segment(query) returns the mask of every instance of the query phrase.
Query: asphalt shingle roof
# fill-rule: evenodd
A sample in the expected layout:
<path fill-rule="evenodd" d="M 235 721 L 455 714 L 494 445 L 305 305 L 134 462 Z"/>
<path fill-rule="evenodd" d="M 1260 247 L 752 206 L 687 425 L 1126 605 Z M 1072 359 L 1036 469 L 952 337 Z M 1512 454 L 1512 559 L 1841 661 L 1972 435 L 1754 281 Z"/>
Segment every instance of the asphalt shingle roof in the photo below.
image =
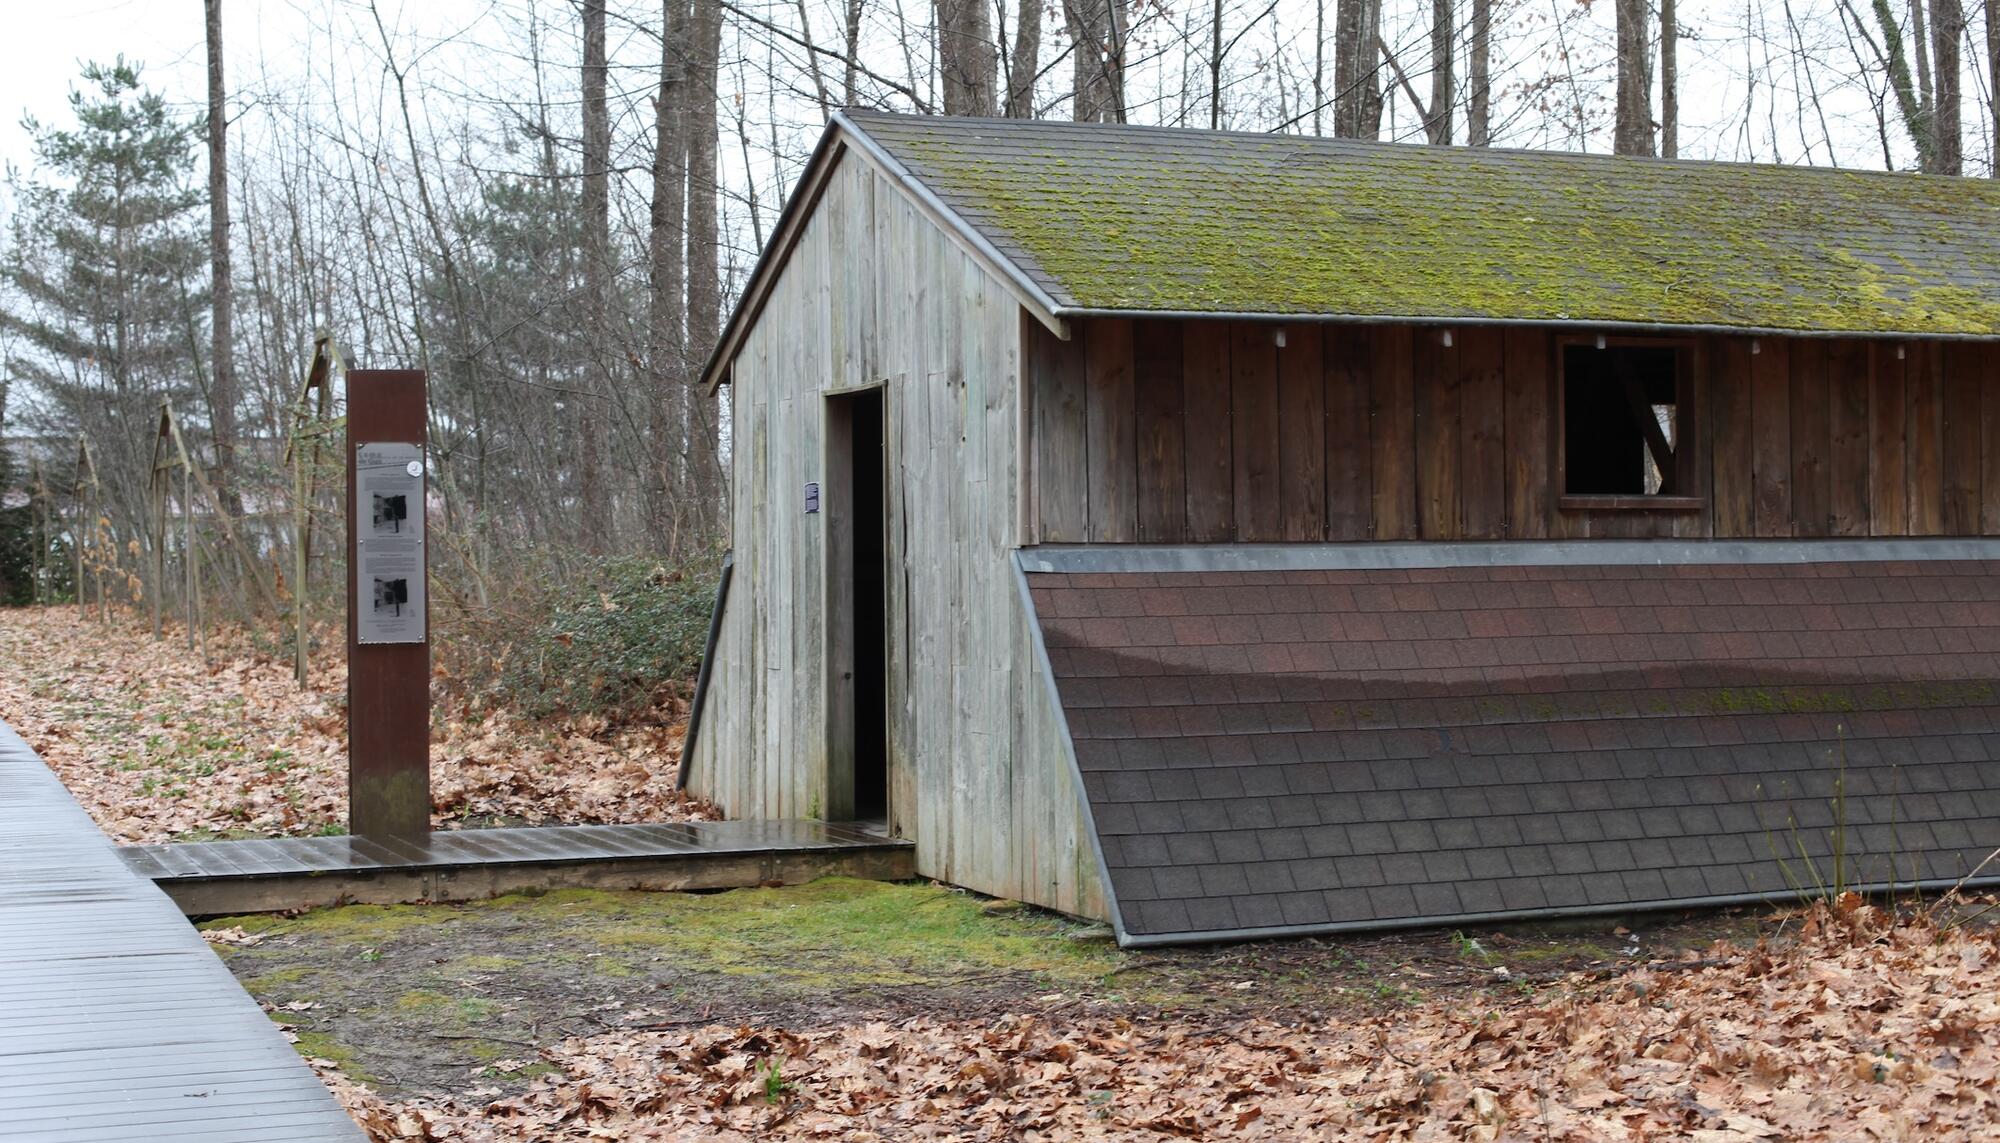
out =
<path fill-rule="evenodd" d="M 1140 940 L 1453 920 L 1496 914 L 1589 910 L 1777 894 L 1799 885 L 1953 880 L 1974 870 L 2000 840 L 2000 563 L 1900 563 L 1560 567 L 1142 574 L 1029 574 L 1031 590 L 1125 933 Z"/>
<path fill-rule="evenodd" d="M 847 120 L 899 162 L 1066 310 L 1129 310 L 1427 320 L 1516 320 L 1561 323 L 1631 323 L 1878 334 L 2000 336 L 2000 181 L 1908 174 L 1409 145 L 1114 125 L 907 116 L 852 110 Z"/>

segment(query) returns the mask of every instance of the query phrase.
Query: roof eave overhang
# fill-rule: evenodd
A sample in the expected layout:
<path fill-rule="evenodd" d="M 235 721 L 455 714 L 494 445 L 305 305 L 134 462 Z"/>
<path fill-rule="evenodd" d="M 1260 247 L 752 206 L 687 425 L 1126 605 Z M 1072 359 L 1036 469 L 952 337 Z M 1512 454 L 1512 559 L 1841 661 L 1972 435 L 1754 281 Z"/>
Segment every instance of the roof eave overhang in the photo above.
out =
<path fill-rule="evenodd" d="M 930 221 L 941 228 L 1014 295 L 1026 311 L 1061 340 L 1070 338 L 1064 307 L 1011 258 L 997 249 L 987 238 L 841 111 L 835 111 L 777 222 L 739 301 L 700 376 L 702 390 L 712 396 L 729 377 L 734 359 L 780 275 L 842 154 L 852 150 L 898 187 Z"/>
<path fill-rule="evenodd" d="M 1701 334 L 1764 337 L 1937 341 L 2000 342 L 2000 332 L 1959 332 L 1880 329 L 1846 330 L 1708 323 L 1679 323 L 1580 318 L 1504 318 L 1470 315 L 1449 316 L 1433 315 L 1288 313 L 1261 311 L 1181 310 L 1134 308 L 1067 306 L 1055 310 L 1062 319 L 1146 319 L 1239 321 L 1271 324 L 1392 325 L 1462 328 L 1491 327 L 1591 331 L 1629 335 L 1682 336 Z"/>

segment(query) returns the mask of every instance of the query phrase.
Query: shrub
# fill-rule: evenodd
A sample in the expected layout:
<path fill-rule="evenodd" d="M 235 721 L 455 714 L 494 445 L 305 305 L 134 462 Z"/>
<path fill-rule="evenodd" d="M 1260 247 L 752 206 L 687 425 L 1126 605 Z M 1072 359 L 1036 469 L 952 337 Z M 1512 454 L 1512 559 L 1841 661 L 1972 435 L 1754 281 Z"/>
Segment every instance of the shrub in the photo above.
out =
<path fill-rule="evenodd" d="M 536 718 L 566 714 L 597 714 L 616 720 L 635 718 L 689 692 L 705 645 L 720 560 L 706 556 L 677 565 L 626 557 L 589 561 L 545 582 L 545 619 L 513 638 L 496 678 L 500 699 L 519 713 Z"/>

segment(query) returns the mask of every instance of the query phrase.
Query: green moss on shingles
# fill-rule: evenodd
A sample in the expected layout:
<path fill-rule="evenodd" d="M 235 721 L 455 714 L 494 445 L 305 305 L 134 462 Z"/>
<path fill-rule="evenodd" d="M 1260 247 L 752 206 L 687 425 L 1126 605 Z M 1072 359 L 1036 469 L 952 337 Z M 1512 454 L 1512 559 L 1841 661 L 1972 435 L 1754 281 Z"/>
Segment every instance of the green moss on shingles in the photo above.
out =
<path fill-rule="evenodd" d="M 1076 307 L 1408 318 L 1655 323 L 1905 335 L 2000 335 L 2000 189 L 1986 180 L 1742 164 L 1695 163 L 1199 134 L 1177 147 L 1172 135 L 1067 127 L 1063 146 L 1000 152 L 944 121 L 866 117 L 860 124 L 976 224 L 1022 249 Z"/>

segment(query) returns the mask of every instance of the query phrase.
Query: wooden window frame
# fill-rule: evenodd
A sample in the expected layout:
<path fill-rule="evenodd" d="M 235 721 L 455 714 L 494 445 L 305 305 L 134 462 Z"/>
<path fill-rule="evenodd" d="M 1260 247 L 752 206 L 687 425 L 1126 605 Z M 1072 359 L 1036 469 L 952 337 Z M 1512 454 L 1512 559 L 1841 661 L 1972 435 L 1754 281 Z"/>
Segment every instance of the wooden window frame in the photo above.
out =
<path fill-rule="evenodd" d="M 1676 351 L 1676 440 L 1674 445 L 1675 495 L 1594 494 L 1569 492 L 1567 477 L 1567 352 L 1570 347 L 1600 348 L 1597 334 L 1566 334 L 1555 338 L 1555 430 L 1552 437 L 1554 492 L 1560 511 L 1674 512 L 1698 512 L 1706 509 L 1709 501 L 1698 465 L 1700 412 L 1696 382 L 1703 350 L 1703 340 L 1693 337 L 1603 336 L 1601 348 L 1628 347 L 1666 349 Z"/>

